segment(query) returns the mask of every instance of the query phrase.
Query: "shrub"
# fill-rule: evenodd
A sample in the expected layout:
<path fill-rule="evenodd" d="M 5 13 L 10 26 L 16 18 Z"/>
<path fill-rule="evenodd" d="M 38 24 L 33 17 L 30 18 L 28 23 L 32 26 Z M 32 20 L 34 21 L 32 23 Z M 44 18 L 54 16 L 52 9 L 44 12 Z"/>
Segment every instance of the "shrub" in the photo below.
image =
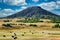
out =
<path fill-rule="evenodd" d="M 24 34 L 21 35 L 24 36 Z"/>
<path fill-rule="evenodd" d="M 34 34 L 33 32 L 32 34 Z"/>
<path fill-rule="evenodd" d="M 9 27 L 13 27 L 9 24 L 2 24 L 2 26 Z"/>
<path fill-rule="evenodd" d="M 28 26 L 32 26 L 37 27 L 37 25 L 35 24 L 31 24 Z"/>
<path fill-rule="evenodd" d="M 43 31 L 42 33 L 44 33 Z"/>
<path fill-rule="evenodd" d="M 14 38 L 14 36 L 11 37 Z"/>
<path fill-rule="evenodd" d="M 60 28 L 60 25 L 58 24 L 56 24 L 52 27 L 55 28 Z"/>
<path fill-rule="evenodd" d="M 6 35 L 3 35 L 3 37 L 6 37 Z"/>
<path fill-rule="evenodd" d="M 25 24 L 18 24 L 21 25 L 27 25 Z"/>
<path fill-rule="evenodd" d="M 10 23 L 10 25 L 16 25 L 18 24 Z"/>
<path fill-rule="evenodd" d="M 39 22 L 43 22 L 45 21 L 41 21 Z"/>
<path fill-rule="evenodd" d="M 8 20 L 4 20 L 4 22 L 11 22 Z"/>
<path fill-rule="evenodd" d="M 15 40 L 18 38 L 16 37 L 14 37 Z"/>
<path fill-rule="evenodd" d="M 26 32 L 23 33 L 26 34 Z"/>

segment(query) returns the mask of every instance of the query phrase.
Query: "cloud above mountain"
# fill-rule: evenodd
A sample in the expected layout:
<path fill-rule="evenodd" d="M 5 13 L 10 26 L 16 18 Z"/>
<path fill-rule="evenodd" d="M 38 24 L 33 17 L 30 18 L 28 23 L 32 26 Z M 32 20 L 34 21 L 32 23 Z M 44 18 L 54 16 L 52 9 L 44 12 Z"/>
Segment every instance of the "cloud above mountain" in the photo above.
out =
<path fill-rule="evenodd" d="M 55 2 L 51 2 L 47 3 L 44 2 L 44 3 L 37 5 L 40 6 L 44 9 L 48 10 L 52 10 L 56 8 L 56 6 Z"/>
<path fill-rule="evenodd" d="M 40 6 L 44 9 L 49 10 L 60 9 L 60 1 L 55 2 L 53 1 L 51 2 L 44 3 L 46 2 L 44 2 L 40 4 L 37 5 Z"/>
<path fill-rule="evenodd" d="M 10 9 L 4 9 L 0 11 L 0 15 L 1 17 L 4 16 L 10 15 L 15 12 L 14 10 Z"/>
<path fill-rule="evenodd" d="M 9 0 L 4 0 L 4 4 L 5 3 L 9 5 L 17 5 L 18 6 L 22 5 L 26 5 L 28 4 L 24 1 L 26 0 L 11 0 L 7 1 Z"/>
<path fill-rule="evenodd" d="M 23 6 L 23 7 L 20 8 L 22 9 L 15 9 L 17 10 L 9 9 L 4 9 L 0 11 L 0 17 L 2 17 L 6 16 L 11 15 L 18 12 L 23 10 L 27 8 L 28 7 Z M 0 7 L 0 9 L 1 9 L 1 8 Z"/>

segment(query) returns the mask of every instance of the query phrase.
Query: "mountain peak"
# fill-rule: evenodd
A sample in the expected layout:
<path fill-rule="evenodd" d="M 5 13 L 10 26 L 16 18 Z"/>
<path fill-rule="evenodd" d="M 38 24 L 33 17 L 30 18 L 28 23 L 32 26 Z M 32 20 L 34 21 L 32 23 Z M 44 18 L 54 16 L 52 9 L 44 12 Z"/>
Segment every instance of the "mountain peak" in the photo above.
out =
<path fill-rule="evenodd" d="M 50 17 L 60 17 L 60 16 L 57 15 L 46 10 L 45 10 L 38 6 L 34 6 L 32 7 L 28 7 L 28 8 L 21 11 L 12 15 L 5 17 L 8 18 L 13 18 L 26 17 L 36 17 L 40 18 L 45 17 L 49 18 Z"/>
<path fill-rule="evenodd" d="M 36 10 L 43 9 L 39 6 L 31 6 L 33 7 L 29 7 L 26 9 Z"/>
<path fill-rule="evenodd" d="M 31 6 L 33 7 L 29 7 L 32 8 L 42 8 L 39 6 Z"/>

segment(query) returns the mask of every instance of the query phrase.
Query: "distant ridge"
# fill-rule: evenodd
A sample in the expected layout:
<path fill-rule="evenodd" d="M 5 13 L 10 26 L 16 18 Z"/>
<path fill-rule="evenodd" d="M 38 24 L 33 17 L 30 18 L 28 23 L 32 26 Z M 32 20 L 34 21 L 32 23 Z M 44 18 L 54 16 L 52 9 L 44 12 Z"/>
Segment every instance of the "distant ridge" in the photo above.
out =
<path fill-rule="evenodd" d="M 24 17 L 29 18 L 29 17 L 42 18 L 47 17 L 48 18 L 53 17 L 60 18 L 60 16 L 57 15 L 46 10 L 45 10 L 38 6 L 34 6 L 32 7 L 28 7 L 28 8 L 21 11 L 12 15 L 5 17 L 3 18 L 17 18 Z"/>

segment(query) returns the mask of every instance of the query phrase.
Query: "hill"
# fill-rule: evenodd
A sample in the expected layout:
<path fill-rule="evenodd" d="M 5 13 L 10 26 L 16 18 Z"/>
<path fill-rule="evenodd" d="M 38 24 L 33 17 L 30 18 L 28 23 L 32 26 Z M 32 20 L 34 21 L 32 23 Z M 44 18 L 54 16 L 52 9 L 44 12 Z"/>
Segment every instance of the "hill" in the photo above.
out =
<path fill-rule="evenodd" d="M 19 18 L 23 17 L 26 18 L 24 17 L 29 18 L 31 17 L 36 18 L 53 18 L 51 17 L 59 18 L 60 16 L 57 15 L 46 10 L 45 10 L 38 6 L 32 6 L 34 7 L 30 7 L 19 12 L 9 16 L 3 18 Z"/>

